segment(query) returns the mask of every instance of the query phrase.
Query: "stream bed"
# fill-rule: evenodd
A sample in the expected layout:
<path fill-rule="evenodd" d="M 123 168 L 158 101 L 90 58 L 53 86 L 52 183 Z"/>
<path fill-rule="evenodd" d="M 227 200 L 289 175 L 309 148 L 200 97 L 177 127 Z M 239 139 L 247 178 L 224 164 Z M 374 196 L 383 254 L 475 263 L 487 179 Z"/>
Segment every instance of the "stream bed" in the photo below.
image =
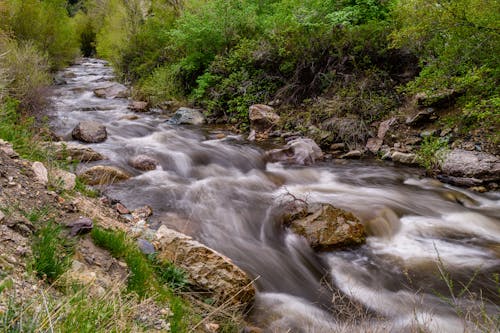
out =
<path fill-rule="evenodd" d="M 130 101 L 123 98 L 107 99 L 95 97 L 93 90 L 110 84 L 114 79 L 112 69 L 102 60 L 84 59 L 61 73 L 67 83 L 54 87 L 51 126 L 55 133 L 70 141 L 72 129 L 82 120 L 95 120 L 107 126 L 108 140 L 90 147 L 106 156 L 107 160 L 81 165 L 114 165 L 127 171 L 135 177 L 124 182 L 111 185 L 105 189 L 105 194 L 132 209 L 147 204 L 154 208 L 153 225 L 164 224 L 190 235 L 227 256 L 257 281 L 257 301 L 248 319 L 268 332 L 415 332 L 473 332 L 482 330 L 480 315 L 498 316 L 500 301 L 498 275 L 500 271 L 500 192 L 479 194 L 424 178 L 417 169 L 394 166 L 389 163 L 332 160 L 305 167 L 266 163 L 263 158 L 264 149 L 247 141 L 241 136 L 209 127 L 176 126 L 166 123 L 167 118 L 159 112 L 140 113 L 135 121 L 123 116 L 136 114 L 126 108 Z M 279 214 L 283 201 L 291 196 L 312 202 L 328 203 L 352 212 L 359 217 L 368 230 L 367 244 L 357 248 L 315 253 L 304 240 L 281 227 Z M 161 163 L 156 170 L 144 172 L 131 168 L 127 161 L 138 155 L 149 155 Z"/>

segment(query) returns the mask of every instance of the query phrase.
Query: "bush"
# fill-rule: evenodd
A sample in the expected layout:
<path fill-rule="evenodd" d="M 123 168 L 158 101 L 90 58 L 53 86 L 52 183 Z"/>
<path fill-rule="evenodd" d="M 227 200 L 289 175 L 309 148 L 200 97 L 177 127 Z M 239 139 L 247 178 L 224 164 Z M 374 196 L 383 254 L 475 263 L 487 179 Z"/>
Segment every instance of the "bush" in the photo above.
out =
<path fill-rule="evenodd" d="M 417 162 L 422 166 L 428 170 L 431 171 L 436 169 L 440 166 L 444 159 L 446 154 L 449 150 L 448 145 L 448 138 L 443 138 L 431 136 L 426 136 L 423 140 L 417 153 Z"/>

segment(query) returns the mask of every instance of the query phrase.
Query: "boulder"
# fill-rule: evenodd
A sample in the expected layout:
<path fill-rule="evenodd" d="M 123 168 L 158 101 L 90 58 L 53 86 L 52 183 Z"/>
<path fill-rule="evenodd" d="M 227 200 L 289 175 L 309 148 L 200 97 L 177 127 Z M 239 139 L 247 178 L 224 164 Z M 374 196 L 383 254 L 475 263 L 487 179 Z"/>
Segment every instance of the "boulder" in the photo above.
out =
<path fill-rule="evenodd" d="M 70 172 L 60 169 L 51 169 L 49 173 L 50 177 L 50 180 L 52 184 L 58 187 L 62 187 L 64 190 L 69 191 L 73 190 L 76 185 L 76 175 Z"/>
<path fill-rule="evenodd" d="M 123 85 L 118 83 L 112 83 L 114 84 L 104 87 L 98 88 L 94 90 L 94 94 L 98 97 L 102 98 L 106 98 L 110 99 L 115 98 L 126 98 L 129 96 L 129 92 L 126 86 Z"/>
<path fill-rule="evenodd" d="M 162 226 L 157 230 L 155 243 L 158 254 L 158 259 L 171 262 L 182 269 L 186 272 L 191 283 L 202 290 L 212 294 L 211 298 L 215 300 L 217 305 L 229 303 L 246 306 L 252 302 L 255 296 L 255 288 L 250 278 L 227 257 L 211 249 L 188 236 L 168 228 L 166 226 Z"/>
<path fill-rule="evenodd" d="M 436 110 L 430 107 L 423 110 L 421 110 L 414 115 L 406 119 L 406 124 L 413 127 L 419 126 L 427 122 L 432 121 L 437 119 L 437 116 L 435 112 Z"/>
<path fill-rule="evenodd" d="M 271 150 L 266 153 L 266 159 L 271 162 L 282 162 L 292 164 L 309 165 L 313 164 L 317 160 L 323 158 L 323 153 L 321 149 L 312 139 L 306 138 L 299 138 L 290 141 L 286 144 L 284 148 Z"/>
<path fill-rule="evenodd" d="M 73 160 L 77 160 L 82 162 L 86 162 L 102 160 L 106 157 L 87 146 L 81 144 L 62 142 L 54 142 L 52 143 L 47 143 L 43 145 L 53 152 L 56 158 L 61 159 L 66 159 L 69 157 Z"/>
<path fill-rule="evenodd" d="M 176 125 L 200 125 L 206 123 L 206 118 L 200 110 L 190 108 L 180 107 L 175 113 L 168 121 L 169 124 Z"/>
<path fill-rule="evenodd" d="M 79 218 L 66 224 L 67 227 L 70 228 L 70 236 L 74 237 L 75 236 L 87 233 L 91 231 L 93 227 L 93 223 L 92 219 L 85 217 L 79 217 Z"/>
<path fill-rule="evenodd" d="M 19 156 L 14 150 L 12 146 L 13 145 L 6 141 L 5 141 L 2 139 L 0 139 L 0 151 L 4 152 L 8 157 L 13 158 L 18 158 Z"/>
<path fill-rule="evenodd" d="M 411 153 L 405 153 L 397 151 L 394 151 L 391 156 L 391 159 L 395 162 L 402 164 L 413 165 L 417 164 L 417 158 L 415 154 Z"/>
<path fill-rule="evenodd" d="M 94 166 L 87 169 L 79 175 L 80 177 L 85 184 L 90 185 L 100 185 L 111 184 L 128 179 L 132 176 L 120 169 L 116 167 L 110 166 L 104 166 L 100 165 L 98 166 Z"/>
<path fill-rule="evenodd" d="M 48 185 L 48 172 L 46 168 L 43 163 L 37 161 L 32 164 L 32 169 L 35 175 L 35 179 L 39 182 L 44 185 Z"/>
<path fill-rule="evenodd" d="M 128 109 L 129 109 L 136 112 L 147 112 L 148 110 L 148 103 L 143 101 L 133 101 L 128 105 Z"/>
<path fill-rule="evenodd" d="M 129 161 L 130 166 L 134 167 L 134 168 L 139 170 L 146 171 L 154 170 L 156 169 L 159 162 L 153 158 L 146 155 L 138 155 Z"/>
<path fill-rule="evenodd" d="M 378 130 L 377 137 L 378 138 L 383 140 L 384 139 L 386 134 L 392 125 L 396 123 L 397 122 L 397 118 L 393 118 L 395 117 L 389 119 L 384 121 L 385 122 L 380 123 Z"/>
<path fill-rule="evenodd" d="M 260 104 L 256 104 L 249 107 L 249 117 L 251 128 L 258 132 L 261 132 L 269 130 L 278 124 L 280 118 L 278 114 L 274 110 L 271 106 Z"/>
<path fill-rule="evenodd" d="M 361 244 L 365 242 L 365 230 L 359 219 L 349 212 L 334 207 L 328 204 L 313 204 L 301 209 L 296 212 L 284 217 L 284 223 L 290 230 L 299 235 L 305 237 L 313 249 L 318 250 L 328 250 Z"/>
<path fill-rule="evenodd" d="M 98 122 L 92 121 L 82 121 L 73 129 L 72 133 L 72 137 L 83 142 L 90 143 L 97 143 L 105 141 L 107 137 L 107 131 L 105 126 Z"/>
<path fill-rule="evenodd" d="M 377 138 L 369 138 L 367 142 L 365 147 L 366 149 L 374 154 L 378 153 L 383 143 L 383 139 Z"/>
<path fill-rule="evenodd" d="M 494 155 L 483 152 L 471 151 L 460 149 L 455 149 L 445 156 L 445 157 L 441 167 L 441 172 L 445 175 L 456 177 L 460 177 L 481 179 L 489 181 L 495 181 L 500 179 L 500 159 Z"/>

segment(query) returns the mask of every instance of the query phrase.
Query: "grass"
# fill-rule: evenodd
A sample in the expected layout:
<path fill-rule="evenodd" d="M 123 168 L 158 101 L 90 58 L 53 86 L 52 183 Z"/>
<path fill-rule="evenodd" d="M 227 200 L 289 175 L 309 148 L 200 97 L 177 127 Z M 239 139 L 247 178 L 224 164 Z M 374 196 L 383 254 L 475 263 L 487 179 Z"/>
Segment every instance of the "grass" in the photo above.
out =
<path fill-rule="evenodd" d="M 62 236 L 61 231 L 62 233 L 61 227 L 52 220 L 50 220 L 36 232 L 33 239 L 32 246 L 33 259 L 32 260 L 32 268 L 38 277 L 46 280 L 50 283 L 54 282 L 70 267 L 71 261 L 71 257 L 74 251 L 74 244 L 66 238 Z"/>
<path fill-rule="evenodd" d="M 422 166 L 428 170 L 431 171 L 438 168 L 442 163 L 448 151 L 449 151 L 447 138 L 443 138 L 430 136 L 424 138 L 421 144 L 420 148 L 417 152 L 417 162 Z"/>

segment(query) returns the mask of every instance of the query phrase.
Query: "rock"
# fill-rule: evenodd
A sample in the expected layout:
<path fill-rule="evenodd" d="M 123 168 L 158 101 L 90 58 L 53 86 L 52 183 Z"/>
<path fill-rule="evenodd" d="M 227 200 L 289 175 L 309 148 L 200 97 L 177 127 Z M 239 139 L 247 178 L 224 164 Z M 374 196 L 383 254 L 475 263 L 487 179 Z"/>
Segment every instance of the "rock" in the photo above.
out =
<path fill-rule="evenodd" d="M 138 155 L 129 161 L 129 164 L 136 169 L 140 170 L 145 171 L 155 170 L 156 169 L 159 162 L 153 158 L 146 155 Z"/>
<path fill-rule="evenodd" d="M 314 204 L 302 209 L 297 212 L 285 217 L 284 222 L 293 232 L 306 238 L 313 249 L 318 250 L 328 250 L 343 247 L 362 244 L 365 240 L 365 232 L 364 227 L 360 222 L 353 214 L 334 207 L 328 204 Z"/>
<path fill-rule="evenodd" d="M 486 187 L 482 186 L 472 186 L 474 187 L 470 187 L 469 190 L 480 193 L 484 193 L 488 191 L 488 189 Z"/>
<path fill-rule="evenodd" d="M 461 149 L 455 149 L 445 156 L 445 157 L 441 167 L 441 172 L 445 175 L 456 177 L 461 177 L 482 179 L 488 181 L 495 181 L 500 179 L 500 161 L 498 157 L 488 153 L 473 151 L 469 151 Z"/>
<path fill-rule="evenodd" d="M 5 215 L 0 209 L 0 223 L 4 220 L 5 216 Z"/>
<path fill-rule="evenodd" d="M 70 236 L 75 237 L 73 236 L 81 235 L 87 233 L 91 231 L 93 227 L 93 223 L 92 219 L 85 217 L 79 217 L 78 219 L 67 223 L 67 227 L 72 229 L 70 231 Z"/>
<path fill-rule="evenodd" d="M 275 149 L 267 152 L 265 156 L 269 161 L 274 162 L 281 162 L 293 164 L 307 165 L 311 165 L 317 160 L 323 158 L 323 153 L 319 147 L 312 139 L 306 138 L 300 138 L 289 141 L 284 148 L 279 149 Z"/>
<path fill-rule="evenodd" d="M 366 144 L 365 148 L 374 154 L 377 154 L 381 147 L 383 143 L 383 139 L 377 138 L 369 138 Z"/>
<path fill-rule="evenodd" d="M 168 119 L 168 123 L 174 125 L 200 125 L 205 123 L 206 119 L 200 110 L 183 107 L 180 107 L 175 113 L 169 121 Z"/>
<path fill-rule="evenodd" d="M 120 120 L 129 120 L 131 121 L 139 119 L 139 116 L 135 115 L 127 115 L 120 117 Z"/>
<path fill-rule="evenodd" d="M 415 96 L 416 98 L 417 105 L 421 106 L 443 108 L 448 107 L 454 104 L 456 100 L 462 93 L 457 91 L 453 89 L 444 89 L 444 90 L 431 94 L 424 93 L 420 93 Z"/>
<path fill-rule="evenodd" d="M 94 90 L 94 94 L 98 97 L 103 98 L 113 99 L 111 98 L 126 98 L 129 96 L 129 92 L 126 86 L 123 85 L 118 83 L 113 83 L 112 85 L 105 87 L 99 88 Z"/>
<path fill-rule="evenodd" d="M 128 105 L 128 109 L 129 109 L 135 112 L 147 112 L 148 110 L 148 103 L 143 101 L 133 101 Z"/>
<path fill-rule="evenodd" d="M 52 143 L 45 143 L 44 146 L 48 149 L 54 152 L 56 158 L 64 160 L 69 157 L 73 160 L 77 160 L 82 162 L 86 162 L 102 160 L 106 157 L 91 148 L 84 145 L 74 143 L 60 142 L 54 142 Z"/>
<path fill-rule="evenodd" d="M 279 115 L 275 112 L 273 107 L 266 105 L 260 104 L 256 104 L 249 107 L 249 116 L 250 124 L 251 128 L 256 130 L 258 132 L 262 132 L 267 131 L 277 125 L 280 119 Z"/>
<path fill-rule="evenodd" d="M 118 212 L 119 213 L 123 215 L 124 214 L 130 214 L 130 212 L 123 204 L 119 203 L 117 203 L 115 207 Z"/>
<path fill-rule="evenodd" d="M 361 157 L 362 156 L 362 152 L 359 150 L 353 150 L 341 156 L 341 158 L 346 159 L 357 159 Z"/>
<path fill-rule="evenodd" d="M 417 164 L 417 159 L 415 154 L 411 153 L 404 153 L 402 152 L 396 151 L 392 153 L 391 158 L 394 162 L 400 163 L 402 164 L 413 165 Z"/>
<path fill-rule="evenodd" d="M 113 184 L 113 183 L 129 179 L 132 176 L 120 169 L 116 167 L 110 166 L 104 166 L 100 165 L 98 166 L 94 166 L 89 168 L 79 175 L 83 182 L 88 185 L 98 185 Z"/>
<path fill-rule="evenodd" d="M 70 172 L 64 170 L 58 169 L 51 169 L 50 173 L 50 177 L 51 183 L 57 187 L 61 186 L 64 190 L 69 191 L 73 190 L 76 185 L 76 175 Z"/>
<path fill-rule="evenodd" d="M 148 241 L 144 239 L 140 238 L 138 239 L 137 240 L 137 245 L 139 249 L 143 254 L 147 255 L 152 254 L 156 252 L 155 247 Z"/>
<path fill-rule="evenodd" d="M 391 118 L 381 123 L 378 130 L 377 137 L 378 138 L 383 140 L 384 139 L 386 134 L 390 128 L 390 126 L 391 126 L 397 122 L 397 118 Z"/>
<path fill-rule="evenodd" d="M 133 219 L 137 221 L 140 220 L 146 220 L 151 216 L 153 215 L 153 209 L 151 206 L 145 205 L 145 206 L 138 208 L 132 211 L 132 215 Z"/>
<path fill-rule="evenodd" d="M 255 141 L 256 137 L 256 131 L 253 129 L 252 129 L 249 134 L 247 138 L 248 141 L 253 141 L 251 142 Z"/>
<path fill-rule="evenodd" d="M 343 151 L 345 148 L 345 143 L 333 143 L 332 145 L 331 143 L 330 150 L 333 151 Z"/>
<path fill-rule="evenodd" d="M 255 288 L 250 278 L 228 258 L 212 249 L 194 240 L 190 237 L 161 225 L 157 232 L 155 244 L 157 249 L 159 259 L 171 262 L 182 269 L 185 270 L 191 283 L 197 287 L 205 291 L 210 292 L 217 305 L 223 304 L 224 302 L 246 306 L 252 302 L 255 296 Z"/>
<path fill-rule="evenodd" d="M 107 137 L 106 127 L 100 123 L 93 121 L 82 121 L 73 129 L 72 134 L 72 138 L 88 143 L 97 143 L 105 141 Z"/>
<path fill-rule="evenodd" d="M 35 179 L 39 182 L 44 185 L 48 185 L 48 172 L 46 168 L 43 163 L 37 161 L 32 164 L 32 169 L 35 175 Z"/>
<path fill-rule="evenodd" d="M 425 109 L 420 111 L 416 114 L 414 116 L 410 117 L 406 120 L 406 124 L 413 127 L 418 126 L 429 121 L 437 119 L 437 117 L 435 114 L 435 109 L 433 108 L 427 108 Z"/>
<path fill-rule="evenodd" d="M 18 158 L 19 156 L 14 150 L 12 146 L 13 145 L 6 141 L 5 141 L 2 139 L 0 139 L 0 151 L 1 151 L 11 158 Z"/>

